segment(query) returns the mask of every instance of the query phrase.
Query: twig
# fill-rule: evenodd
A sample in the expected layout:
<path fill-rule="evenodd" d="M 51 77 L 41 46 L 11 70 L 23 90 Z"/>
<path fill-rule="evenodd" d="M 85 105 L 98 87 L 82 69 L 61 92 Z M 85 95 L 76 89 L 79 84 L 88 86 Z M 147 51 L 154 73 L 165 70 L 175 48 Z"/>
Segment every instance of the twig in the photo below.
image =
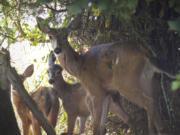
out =
<path fill-rule="evenodd" d="M 68 9 L 63 9 L 57 10 L 51 7 L 46 4 L 45 6 L 47 6 L 45 7 L 53 11 L 54 12 L 58 12 L 59 13 L 68 11 L 66 10 Z"/>
<path fill-rule="evenodd" d="M 170 124 L 172 124 L 172 116 L 171 116 L 169 103 L 166 92 L 165 93 L 165 89 L 163 83 L 163 73 L 161 73 L 161 87 L 163 94 L 163 95 L 166 105 L 167 108 L 170 121 Z"/>

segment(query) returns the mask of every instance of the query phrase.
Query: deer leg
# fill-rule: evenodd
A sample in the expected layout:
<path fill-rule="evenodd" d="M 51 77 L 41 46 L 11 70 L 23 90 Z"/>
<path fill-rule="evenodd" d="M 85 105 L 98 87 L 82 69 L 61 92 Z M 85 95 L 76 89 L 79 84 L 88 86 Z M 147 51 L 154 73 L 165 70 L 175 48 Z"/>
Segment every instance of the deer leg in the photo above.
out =
<path fill-rule="evenodd" d="M 53 106 L 52 106 L 47 118 L 50 123 L 52 124 L 53 128 L 55 128 L 57 121 L 57 119 L 59 111 L 59 103 L 58 99 L 54 102 Z"/>
<path fill-rule="evenodd" d="M 155 133 L 156 135 L 154 126 L 153 122 L 152 113 L 148 112 L 147 111 L 148 123 L 148 127 L 149 135 L 155 135 Z"/>
<path fill-rule="evenodd" d="M 93 116 L 93 111 L 94 113 L 93 109 L 93 105 L 92 100 L 90 96 L 86 96 L 86 103 L 91 116 Z"/>
<path fill-rule="evenodd" d="M 63 133 L 60 135 L 73 135 L 73 129 L 74 131 L 75 122 L 77 117 L 78 116 L 74 115 L 70 114 L 72 115 L 68 114 L 68 133 Z"/>
<path fill-rule="evenodd" d="M 133 120 L 132 119 L 124 109 L 121 104 L 120 102 L 119 104 L 119 101 L 116 102 L 111 99 L 110 105 L 109 109 L 110 107 L 110 112 L 114 113 L 115 114 L 129 126 L 132 131 L 136 134 L 136 132 Z"/>
<path fill-rule="evenodd" d="M 76 119 L 77 116 L 72 115 L 68 115 L 68 133 L 73 133 L 74 128 Z"/>
<path fill-rule="evenodd" d="M 29 135 L 30 122 L 26 121 L 27 122 L 22 122 L 23 134 L 24 135 Z"/>
<path fill-rule="evenodd" d="M 34 135 L 41 135 L 41 128 L 38 122 L 35 118 L 32 118 L 32 126 Z"/>
<path fill-rule="evenodd" d="M 156 131 L 156 134 L 160 135 L 164 135 L 166 134 L 162 133 L 164 129 L 166 130 L 167 128 L 165 127 L 167 127 L 163 122 L 161 119 L 161 118 L 157 105 L 158 105 L 157 102 L 158 102 L 157 100 L 156 93 L 157 95 L 156 91 L 152 91 L 157 89 L 156 88 L 157 85 L 155 85 L 156 83 L 155 84 L 153 83 L 151 84 L 154 84 L 154 85 L 153 86 L 149 86 L 149 89 L 146 88 L 147 91 L 151 91 L 152 92 L 151 95 L 152 95 L 150 99 L 150 95 L 148 99 L 150 100 L 146 100 L 146 104 L 145 102 L 146 106 L 144 108 L 146 109 L 148 117 L 148 126 L 150 134 L 155 134 Z"/>
<path fill-rule="evenodd" d="M 158 108 L 154 106 L 153 113 L 153 117 L 154 125 L 157 131 L 158 135 L 164 135 L 168 134 L 168 126 L 164 123 L 163 122 L 161 119 L 161 117 L 159 113 Z"/>
<path fill-rule="evenodd" d="M 85 125 L 87 117 L 80 117 L 79 124 L 79 134 L 83 133 L 85 128 Z"/>
<path fill-rule="evenodd" d="M 149 105 L 147 107 L 148 123 L 149 135 L 153 134 L 152 135 L 158 134 L 159 135 L 165 135 L 161 133 L 163 132 L 161 131 L 164 126 L 164 124 L 162 122 L 161 117 L 156 106 L 158 104 L 154 104 L 156 103 L 152 101 L 153 102 L 149 102 Z"/>
<path fill-rule="evenodd" d="M 94 107 L 93 112 L 94 110 L 93 115 L 94 115 L 93 117 L 94 121 L 93 126 L 94 129 L 93 134 L 96 135 L 104 135 L 105 133 L 105 124 L 108 112 L 110 99 L 110 96 L 103 96 L 102 92 L 101 94 L 101 97 L 95 97 L 93 100 L 93 109 Z"/>

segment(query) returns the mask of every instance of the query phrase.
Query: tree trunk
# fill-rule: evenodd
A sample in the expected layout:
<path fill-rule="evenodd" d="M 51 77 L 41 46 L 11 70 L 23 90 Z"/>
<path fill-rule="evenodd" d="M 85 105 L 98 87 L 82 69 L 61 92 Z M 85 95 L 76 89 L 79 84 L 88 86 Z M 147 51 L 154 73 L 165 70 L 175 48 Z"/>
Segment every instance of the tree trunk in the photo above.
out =
<path fill-rule="evenodd" d="M 1 87 L 0 89 L 0 111 L 1 109 L 0 114 L 0 134 L 3 135 L 20 135 L 20 133 L 16 120 L 12 106 L 10 98 L 9 89 L 3 90 Z"/>
<path fill-rule="evenodd" d="M 16 120 L 12 106 L 10 98 L 10 83 L 7 78 L 7 73 L 5 69 L 7 68 L 5 64 L 5 67 L 3 62 L 1 61 L 3 60 L 8 60 L 6 59 L 5 58 L 3 52 L 0 52 L 0 134 L 3 135 L 20 135 L 20 133 Z"/>

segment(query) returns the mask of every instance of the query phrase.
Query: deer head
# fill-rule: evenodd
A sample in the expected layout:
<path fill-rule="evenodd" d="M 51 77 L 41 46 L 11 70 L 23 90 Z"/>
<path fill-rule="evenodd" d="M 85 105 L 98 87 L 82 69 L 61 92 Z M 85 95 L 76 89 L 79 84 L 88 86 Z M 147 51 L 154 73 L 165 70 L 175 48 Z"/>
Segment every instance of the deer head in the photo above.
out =
<path fill-rule="evenodd" d="M 57 78 L 61 77 L 63 75 L 61 73 L 63 69 L 59 66 L 60 65 L 54 64 L 54 63 L 56 59 L 55 55 L 54 55 L 53 51 L 51 51 L 48 59 L 49 68 L 48 71 L 49 83 L 52 84 L 57 80 Z"/>
<path fill-rule="evenodd" d="M 62 70 L 63 70 L 58 64 L 54 64 L 50 66 L 48 70 L 49 83 L 52 84 L 56 82 L 54 81 L 58 80 L 56 79 L 62 76 Z"/>
<path fill-rule="evenodd" d="M 51 41 L 52 46 L 55 53 L 58 54 L 61 52 L 63 46 L 67 45 L 67 41 L 68 43 L 67 39 L 69 31 L 69 29 L 67 27 L 65 28 L 56 29 L 50 28 L 45 20 L 39 17 L 36 18 L 38 25 L 39 29 L 43 32 L 49 35 L 49 37 Z"/>

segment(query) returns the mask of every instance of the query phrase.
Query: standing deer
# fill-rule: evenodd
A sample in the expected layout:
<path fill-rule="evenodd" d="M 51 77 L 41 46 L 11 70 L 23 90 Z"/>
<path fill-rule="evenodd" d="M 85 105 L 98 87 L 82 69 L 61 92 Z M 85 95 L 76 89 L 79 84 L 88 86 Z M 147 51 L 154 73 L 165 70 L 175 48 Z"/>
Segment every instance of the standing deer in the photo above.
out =
<path fill-rule="evenodd" d="M 86 94 L 83 88 L 80 84 L 80 83 L 73 84 L 69 84 L 65 82 L 61 73 L 62 72 L 62 68 L 58 65 L 53 63 L 55 62 L 55 56 L 53 52 L 51 52 L 48 59 L 49 63 L 48 75 L 49 77 L 49 83 L 53 85 L 53 90 L 54 88 L 57 92 L 58 98 L 59 96 L 62 101 L 63 107 L 65 110 L 67 114 L 68 124 L 68 132 L 62 134 L 64 135 L 69 134 L 67 135 L 73 134 L 74 127 L 76 119 L 79 115 L 80 118 L 79 129 L 79 134 L 83 133 L 84 131 L 85 124 L 86 120 L 89 115 L 89 113 L 88 109 L 86 105 Z"/>
<path fill-rule="evenodd" d="M 82 85 L 86 88 L 87 92 L 91 95 L 93 106 L 93 116 L 94 120 L 93 124 L 94 132 L 93 130 L 94 135 L 105 135 L 105 123 L 108 111 L 110 99 L 108 93 L 117 92 L 133 103 L 146 110 L 148 119 L 148 123 L 149 135 L 156 135 L 154 134 L 162 135 L 166 127 L 165 123 L 161 120 L 160 113 L 157 106 L 156 93 L 158 85 L 156 83 L 154 76 L 155 73 L 164 73 L 171 77 L 175 77 L 155 67 L 145 55 L 145 54 L 138 49 L 135 43 L 127 42 L 120 42 L 108 43 L 99 45 L 92 47 L 89 51 L 84 54 L 80 55 L 73 50 L 69 43 L 67 39 L 68 34 L 71 29 L 71 25 L 67 28 L 54 29 L 49 27 L 48 25 L 41 25 L 43 19 L 37 18 L 38 25 L 41 30 L 49 35 L 51 40 L 54 51 L 57 56 L 61 66 L 71 74 L 76 77 L 80 80 Z"/>
<path fill-rule="evenodd" d="M 85 124 L 86 120 L 90 113 L 93 108 L 92 107 L 91 100 L 90 98 L 80 83 L 73 84 L 69 84 L 64 81 L 62 74 L 62 70 L 63 70 L 60 65 L 54 63 L 56 59 L 54 54 L 52 51 L 49 56 L 48 63 L 49 61 L 48 77 L 49 75 L 49 83 L 53 85 L 53 88 L 57 91 L 58 95 L 62 100 L 63 104 L 63 106 L 67 114 L 68 120 L 68 133 L 66 134 L 73 134 L 73 132 L 75 121 L 78 116 L 80 117 L 79 128 L 79 134 L 83 133 L 84 132 Z M 132 122 L 131 119 L 125 111 L 124 111 L 122 107 L 121 109 L 116 98 L 115 95 L 111 95 L 110 108 L 110 110 L 113 114 L 114 113 L 121 119 L 132 128 L 133 128 Z M 65 134 L 66 133 L 62 134 L 65 135 Z"/>
<path fill-rule="evenodd" d="M 30 95 L 35 101 L 40 109 L 51 124 L 52 124 L 53 128 L 56 126 L 56 123 L 59 110 L 59 102 L 55 92 L 52 88 L 48 87 L 41 87 L 34 92 L 30 93 Z M 20 118 L 22 123 L 23 135 L 29 135 L 29 129 L 31 124 L 32 126 L 34 135 L 41 135 L 41 128 L 38 122 L 34 117 L 31 112 L 26 105 L 22 100 L 17 92 L 18 91 L 12 90 L 12 100 L 15 105 L 17 112 Z M 28 77 L 29 77 L 33 74 L 34 68 L 34 67 L 35 66 L 31 65 L 27 67 L 23 74 L 20 75 L 23 83 Z"/>

